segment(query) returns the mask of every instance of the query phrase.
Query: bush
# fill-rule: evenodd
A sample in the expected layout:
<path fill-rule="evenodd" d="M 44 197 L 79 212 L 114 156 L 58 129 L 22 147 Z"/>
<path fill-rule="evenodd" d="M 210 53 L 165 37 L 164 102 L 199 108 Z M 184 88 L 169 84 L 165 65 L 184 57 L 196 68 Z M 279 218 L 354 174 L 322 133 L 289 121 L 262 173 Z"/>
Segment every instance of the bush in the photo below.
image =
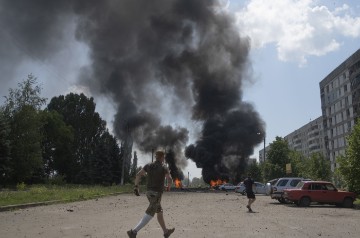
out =
<path fill-rule="evenodd" d="M 23 182 L 20 183 L 19 182 L 16 186 L 16 188 L 18 191 L 22 191 L 25 190 L 26 186 L 27 185 Z"/>
<path fill-rule="evenodd" d="M 66 185 L 66 183 L 65 176 L 61 175 L 55 175 L 55 176 L 48 179 L 47 183 L 51 185 L 57 185 L 61 186 Z"/>

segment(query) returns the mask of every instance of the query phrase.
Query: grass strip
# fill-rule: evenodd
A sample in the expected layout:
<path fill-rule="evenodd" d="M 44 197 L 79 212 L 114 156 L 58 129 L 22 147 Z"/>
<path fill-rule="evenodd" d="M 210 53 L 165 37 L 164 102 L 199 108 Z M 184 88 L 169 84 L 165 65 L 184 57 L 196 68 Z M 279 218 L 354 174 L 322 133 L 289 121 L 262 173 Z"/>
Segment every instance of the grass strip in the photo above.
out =
<path fill-rule="evenodd" d="M 97 186 L 75 185 L 66 185 L 62 186 L 56 185 L 31 185 L 33 186 L 28 186 L 21 190 L 13 191 L 15 190 L 4 190 L 0 191 L 0 207 L 3 206 L 15 205 L 33 203 L 45 202 L 57 200 L 58 201 L 77 201 L 89 199 L 101 196 L 111 195 L 117 193 L 127 193 L 132 192 L 133 185 L 128 185 L 120 186 L 116 185 L 112 186 Z"/>

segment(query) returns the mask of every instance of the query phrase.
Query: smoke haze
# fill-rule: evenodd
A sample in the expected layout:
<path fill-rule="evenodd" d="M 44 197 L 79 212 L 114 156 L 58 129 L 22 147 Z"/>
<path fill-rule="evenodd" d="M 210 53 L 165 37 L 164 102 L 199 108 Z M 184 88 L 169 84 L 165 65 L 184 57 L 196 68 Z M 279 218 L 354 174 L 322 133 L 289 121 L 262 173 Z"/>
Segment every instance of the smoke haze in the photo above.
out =
<path fill-rule="evenodd" d="M 15 63 L 23 57 L 31 56 L 38 60 L 46 60 L 66 45 L 62 40 L 72 24 L 76 25 L 74 33 L 77 40 L 86 44 L 89 48 L 91 63 L 80 72 L 79 83 L 89 88 L 93 95 L 105 95 L 111 98 L 117 107 L 114 117 L 114 131 L 117 137 L 124 138 L 127 131 L 131 132 L 136 146 L 145 153 L 158 148 L 174 151 L 170 158 L 174 158 L 176 167 L 185 168 L 186 162 L 183 152 L 186 146 L 185 156 L 193 160 L 202 171 L 205 182 L 223 177 L 238 178 L 245 167 L 245 159 L 252 154 L 254 146 L 263 140 L 264 124 L 257 113 L 250 104 L 242 101 L 242 87 L 245 80 L 244 76 L 249 66 L 248 57 L 250 47 L 248 38 L 242 38 L 233 23 L 233 19 L 226 11 L 222 10 L 219 1 L 213 0 L 105 0 L 101 1 L 91 0 L 76 1 L 72 0 L 30 0 L 0 0 L 0 19 L 3 35 L 10 36 L 0 38 L 0 55 L 9 55 L 6 59 L 1 57 L 0 62 Z M 190 126 L 181 125 L 176 121 L 192 121 L 203 124 L 199 137 L 194 143 L 186 147 L 189 140 Z M 10 54 L 6 47 L 8 37 L 17 39 L 24 52 L 28 52 L 26 56 L 18 52 Z M 165 120 L 168 114 L 177 119 L 170 122 Z"/>

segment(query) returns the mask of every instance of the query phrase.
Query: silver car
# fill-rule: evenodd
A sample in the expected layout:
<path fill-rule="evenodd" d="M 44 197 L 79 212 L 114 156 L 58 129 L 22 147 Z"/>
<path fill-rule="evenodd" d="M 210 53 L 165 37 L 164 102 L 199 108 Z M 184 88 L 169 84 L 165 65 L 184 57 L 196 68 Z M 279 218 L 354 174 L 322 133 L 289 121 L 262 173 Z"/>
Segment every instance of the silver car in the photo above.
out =
<path fill-rule="evenodd" d="M 254 193 L 257 194 L 267 194 L 267 186 L 266 188 L 265 184 L 258 182 L 254 182 L 255 188 L 253 188 Z M 245 186 L 243 182 L 240 182 L 235 188 L 235 192 L 240 193 L 243 195 L 247 194 L 246 193 L 246 189 Z"/>
<path fill-rule="evenodd" d="M 230 183 L 226 183 L 221 185 L 220 185 L 218 189 L 221 190 L 226 191 L 230 190 L 234 190 L 236 186 Z"/>

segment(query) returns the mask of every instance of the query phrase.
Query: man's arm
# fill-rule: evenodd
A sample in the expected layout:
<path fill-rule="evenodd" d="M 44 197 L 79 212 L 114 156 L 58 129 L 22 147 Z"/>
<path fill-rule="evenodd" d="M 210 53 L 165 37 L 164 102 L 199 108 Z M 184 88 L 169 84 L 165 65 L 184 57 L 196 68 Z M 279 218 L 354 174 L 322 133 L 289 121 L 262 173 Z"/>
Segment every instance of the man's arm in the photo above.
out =
<path fill-rule="evenodd" d="M 135 186 L 138 186 L 140 182 L 141 177 L 145 175 L 146 173 L 146 172 L 143 168 L 136 174 L 135 181 Z"/>
<path fill-rule="evenodd" d="M 135 180 L 134 193 L 136 196 L 140 196 L 139 189 L 139 187 L 138 187 L 141 177 L 145 175 L 146 173 L 147 172 L 143 169 L 141 169 L 136 175 Z"/>
<path fill-rule="evenodd" d="M 170 188 L 172 184 L 172 178 L 169 172 L 165 174 L 165 176 L 167 180 L 167 191 L 170 191 Z"/>

